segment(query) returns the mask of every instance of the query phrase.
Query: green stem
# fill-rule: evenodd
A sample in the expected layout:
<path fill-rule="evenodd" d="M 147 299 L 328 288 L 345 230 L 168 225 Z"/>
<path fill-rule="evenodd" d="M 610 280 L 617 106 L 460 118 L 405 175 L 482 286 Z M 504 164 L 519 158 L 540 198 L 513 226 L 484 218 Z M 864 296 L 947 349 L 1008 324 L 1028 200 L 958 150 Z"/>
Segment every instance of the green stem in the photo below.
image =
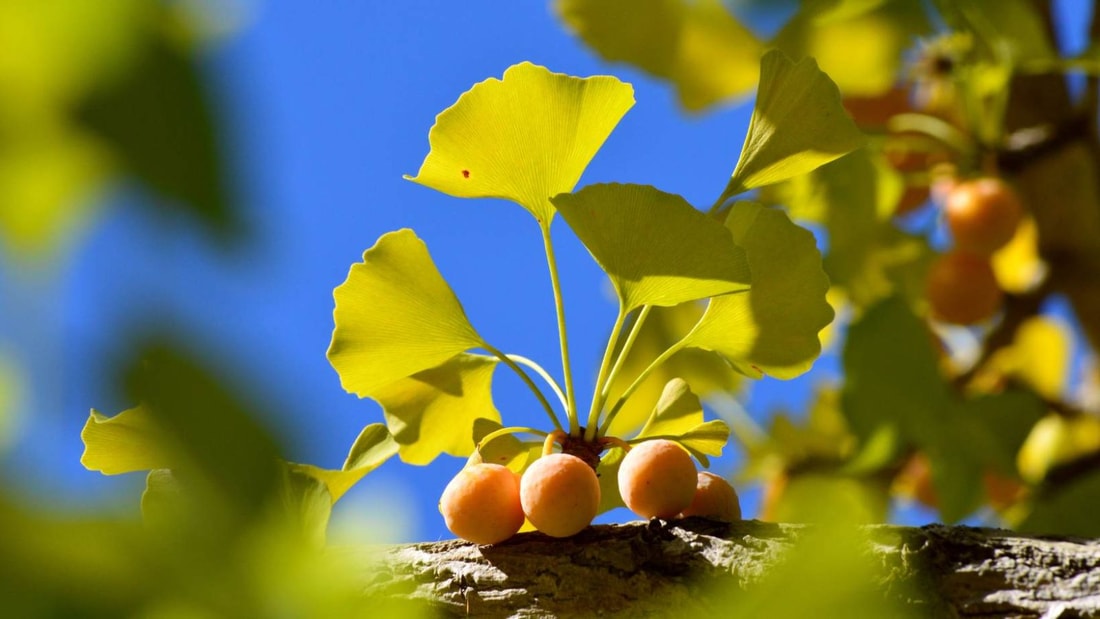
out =
<path fill-rule="evenodd" d="M 645 305 L 641 310 L 637 317 L 611 370 L 601 392 L 601 397 L 605 401 L 610 389 L 610 385 L 615 381 L 633 346 L 641 331 L 641 329 L 653 306 Z"/>
<path fill-rule="evenodd" d="M 505 427 L 494 431 L 483 437 L 478 443 L 478 448 L 486 444 L 497 437 L 510 434 L 525 433 L 531 434 L 542 437 L 548 436 L 549 433 L 535 428 L 527 427 Z"/>
<path fill-rule="evenodd" d="M 598 436 L 604 436 L 609 428 L 614 418 L 626 402 L 649 376 L 655 370 L 677 352 L 682 349 L 684 340 L 681 340 L 671 346 L 662 353 L 648 366 L 639 375 L 623 393 L 616 402 L 607 415 L 599 428 Z"/>
<path fill-rule="evenodd" d="M 553 377 L 543 368 L 538 364 L 532 360 L 522 356 L 513 354 L 505 355 L 514 361 L 531 369 L 543 379 L 554 392 L 564 409 L 568 409 L 568 405 L 564 394 L 561 388 Z"/>
<path fill-rule="evenodd" d="M 493 355 L 499 359 L 514 371 L 524 382 L 534 394 L 547 413 L 556 429 L 561 430 L 562 426 L 549 402 L 542 392 L 534 382 L 514 360 L 497 349 L 487 344 L 483 344 L 484 348 Z"/>
<path fill-rule="evenodd" d="M 610 334 L 600 367 L 594 390 L 585 432 L 585 440 L 591 442 L 595 437 L 596 429 L 604 402 L 606 389 L 604 388 L 611 368 L 614 355 L 615 344 L 619 337 L 626 318 L 626 314 L 621 305 Z"/>
<path fill-rule="evenodd" d="M 540 223 L 550 275 L 556 310 L 566 398 L 566 412 L 570 426 L 570 434 L 574 436 L 580 436 L 579 423 L 572 377 L 564 308 L 559 277 L 550 234 L 550 223 Z M 557 429 L 562 427 L 556 424 Z"/>

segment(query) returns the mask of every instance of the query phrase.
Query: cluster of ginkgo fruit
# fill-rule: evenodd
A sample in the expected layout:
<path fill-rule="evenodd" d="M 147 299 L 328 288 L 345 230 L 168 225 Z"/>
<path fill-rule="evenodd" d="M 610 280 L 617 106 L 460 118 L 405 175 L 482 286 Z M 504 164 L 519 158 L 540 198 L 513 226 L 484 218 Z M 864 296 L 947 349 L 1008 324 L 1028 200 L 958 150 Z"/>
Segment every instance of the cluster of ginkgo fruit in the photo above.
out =
<path fill-rule="evenodd" d="M 444 489 L 439 506 L 447 526 L 456 536 L 477 544 L 493 544 L 507 540 L 519 531 L 527 519 L 536 530 L 553 537 L 568 537 L 578 533 L 590 524 L 600 510 L 601 490 L 595 470 L 579 456 L 553 451 L 554 441 L 561 438 L 553 435 L 548 438 L 542 455 L 520 475 L 502 464 L 475 463 L 461 470 Z M 741 519 L 741 510 L 736 492 L 724 478 L 708 472 L 697 472 L 693 459 L 686 450 L 673 440 L 655 439 L 640 443 L 627 451 L 617 474 L 622 500 L 633 512 L 642 517 L 668 519 L 677 517 L 700 516 L 730 522 Z"/>
<path fill-rule="evenodd" d="M 971 325 L 987 320 L 996 314 L 1003 304 L 1004 294 L 996 278 L 991 262 L 992 255 L 1012 239 L 1024 215 L 1023 207 L 1017 193 L 1006 181 L 994 176 L 985 176 L 955 183 L 947 190 L 943 206 L 943 218 L 953 241 L 949 250 L 939 255 L 929 269 L 926 281 L 926 296 L 933 318 L 943 322 L 962 325 Z"/>

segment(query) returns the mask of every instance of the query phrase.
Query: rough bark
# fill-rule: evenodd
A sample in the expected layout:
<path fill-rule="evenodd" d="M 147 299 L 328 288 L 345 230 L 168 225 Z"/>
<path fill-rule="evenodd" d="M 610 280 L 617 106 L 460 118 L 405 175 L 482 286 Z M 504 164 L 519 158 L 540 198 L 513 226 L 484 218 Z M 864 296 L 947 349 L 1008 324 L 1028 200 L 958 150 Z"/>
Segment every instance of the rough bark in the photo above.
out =
<path fill-rule="evenodd" d="M 367 594 L 424 601 L 445 616 L 536 617 L 619 616 L 730 616 L 722 611 L 755 592 L 783 591 L 785 595 L 811 595 L 810 590 L 766 589 L 768 579 L 786 562 L 813 561 L 807 543 L 821 527 L 746 521 L 728 524 L 693 518 L 681 521 L 594 526 L 570 539 L 553 539 L 537 533 L 520 534 L 505 543 L 482 547 L 456 540 L 388 547 L 381 558 L 364 567 L 362 577 Z M 1100 617 L 1100 540 L 1032 536 L 1002 530 L 936 525 L 919 528 L 879 525 L 860 527 L 857 541 L 848 548 L 879 568 L 874 577 L 863 581 L 886 603 L 899 604 L 916 616 L 949 617 Z M 864 616 L 878 616 L 873 606 L 860 606 Z M 837 579 L 848 576 L 838 567 Z"/>

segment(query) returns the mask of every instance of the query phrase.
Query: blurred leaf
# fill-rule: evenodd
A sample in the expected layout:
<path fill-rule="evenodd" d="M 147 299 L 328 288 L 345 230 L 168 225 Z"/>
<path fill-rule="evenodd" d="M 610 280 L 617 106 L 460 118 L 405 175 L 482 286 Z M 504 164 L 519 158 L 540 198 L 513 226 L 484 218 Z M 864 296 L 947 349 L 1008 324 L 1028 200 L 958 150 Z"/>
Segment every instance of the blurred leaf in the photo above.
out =
<path fill-rule="evenodd" d="M 992 256 L 992 264 L 999 286 L 1008 293 L 1022 294 L 1034 289 L 1041 281 L 1048 269 L 1039 254 L 1038 243 L 1038 231 L 1034 218 L 1026 217 L 1020 223 L 1012 240 Z"/>
<path fill-rule="evenodd" d="M 1100 451 L 1100 420 L 1090 414 L 1071 419 L 1051 413 L 1035 423 L 1023 441 L 1017 456 L 1017 466 L 1022 478 L 1032 483 L 1040 483 L 1053 468 L 1089 454 Z"/>
<path fill-rule="evenodd" d="M 94 190 L 102 184 L 111 170 L 108 160 L 108 154 L 103 145 L 72 130 L 51 127 L 22 132 L 34 134 L 16 137 L 8 134 L 0 142 L 0 241 L 15 255 L 34 258 L 47 257 L 88 224 L 96 210 L 97 202 Z M 0 135 L 5 133 L 0 125 Z"/>
<path fill-rule="evenodd" d="M 722 197 L 728 199 L 746 190 L 771 184 L 808 172 L 862 146 L 865 138 L 844 110 L 836 85 L 820 70 L 812 58 L 804 58 L 796 64 L 776 49 L 762 56 L 761 77 L 754 109 L 740 158 Z"/>
<path fill-rule="evenodd" d="M 155 201 L 157 205 L 175 208 L 195 217 L 214 232 L 224 235 L 236 234 L 242 223 L 229 195 L 230 188 L 218 139 L 220 130 L 207 84 L 199 73 L 192 53 L 160 35 L 149 37 L 134 65 L 123 75 L 98 89 L 82 103 L 78 115 L 84 126 L 110 144 L 126 169 L 145 184 L 168 199 Z"/>
<path fill-rule="evenodd" d="M 1071 535 L 1092 538 L 1100 536 L 1100 520 L 1096 516 L 1096 507 L 1100 502 L 1100 471 L 1093 470 L 1055 488 L 1048 489 L 1036 496 L 1030 513 L 1017 527 L 1020 531 L 1045 534 Z"/>
<path fill-rule="evenodd" d="M 143 348 L 123 373 L 126 386 L 135 400 L 142 402 L 150 420 L 159 430 L 160 437 L 170 437 L 176 454 L 171 462 L 177 474 L 194 480 L 226 506 L 235 517 L 245 520 L 253 519 L 276 496 L 281 480 L 282 463 L 279 450 L 270 434 L 258 423 L 250 407 L 197 362 L 165 343 L 153 343 Z M 241 522 L 225 522 L 231 528 Z"/>
<path fill-rule="evenodd" d="M 493 373 L 498 362 L 495 358 L 468 354 L 459 354 L 437 367 L 422 371 L 376 390 L 373 396 L 382 406 L 387 425 L 399 447 L 399 454 L 403 462 L 420 465 L 427 464 L 443 453 L 461 457 L 467 457 L 474 449 L 474 427 L 480 417 L 498 423 L 501 416 L 493 404 L 491 385 Z"/>
<path fill-rule="evenodd" d="M 788 479 L 770 517 L 777 522 L 798 522 L 864 524 L 881 522 L 885 520 L 888 503 L 885 486 L 879 482 L 832 473 L 809 472 L 800 474 L 792 474 Z"/>
<path fill-rule="evenodd" d="M 717 352 L 743 374 L 757 378 L 767 374 L 780 378 L 792 378 L 807 371 L 821 351 L 818 334 L 835 316 L 825 297 L 830 282 L 821 267 L 821 258 L 812 234 L 791 222 L 784 212 L 749 202 L 737 202 L 725 221 L 737 244 L 745 249 L 752 275 L 752 287 L 748 293 L 729 294 L 711 299 L 703 318 L 683 340 L 683 345 Z"/>
<path fill-rule="evenodd" d="M 567 26 L 606 60 L 628 62 L 657 77 L 670 80 L 677 89 L 681 103 L 687 110 L 698 111 L 718 102 L 747 93 L 756 82 L 758 60 L 763 48 L 756 36 L 738 21 L 719 0 L 558 0 L 558 13 Z"/>
<path fill-rule="evenodd" d="M 926 325 L 915 316 L 904 301 L 895 297 L 876 304 L 850 327 L 843 356 L 845 384 L 842 396 L 842 408 L 854 433 L 865 441 L 882 426 L 898 427 L 905 436 L 931 438 L 946 423 L 949 412 L 950 400 L 946 385 L 940 376 L 931 335 Z"/>
<path fill-rule="evenodd" d="M 80 462 L 85 468 L 108 475 L 173 467 L 180 464 L 180 457 L 172 440 L 146 407 L 140 406 L 123 411 L 112 417 L 105 416 L 93 409 L 81 433 L 84 449 Z"/>
<path fill-rule="evenodd" d="M 844 94 L 868 96 L 882 94 L 894 85 L 904 70 L 905 56 L 915 39 L 931 32 L 922 0 L 814 0 L 802 3 L 802 7 L 785 25 L 772 41 L 773 45 L 793 57 L 813 57 Z"/>
<path fill-rule="evenodd" d="M 330 493 L 327 480 L 320 479 L 310 473 L 287 466 L 280 488 L 281 512 L 289 516 L 289 524 L 302 533 L 306 541 L 316 548 L 322 548 L 325 542 L 327 528 L 333 505 L 337 498 Z"/>
<path fill-rule="evenodd" d="M 969 30 L 995 54 L 1007 53 L 1016 62 L 1027 60 L 1032 61 L 1057 57 L 1056 48 L 1048 35 L 1043 15 L 1034 3 L 1024 0 L 1003 0 L 997 4 L 996 10 L 991 10 L 987 3 L 977 0 L 958 0 L 947 5 L 948 9 L 943 13 L 946 21 L 956 30 Z"/>
<path fill-rule="evenodd" d="M 1034 316 L 1024 321 L 1016 330 L 1012 344 L 997 351 L 990 360 L 987 369 L 999 375 L 1015 377 L 1047 399 L 1055 401 L 1062 399 L 1067 388 L 1072 362 L 1072 335 L 1068 326 L 1054 318 L 1043 316 Z"/>
<path fill-rule="evenodd" d="M 457 197 L 490 197 L 507 199 L 522 205 L 544 225 L 549 225 L 554 213 L 550 197 L 572 190 L 588 163 L 634 101 L 632 87 L 610 76 L 598 76 L 582 79 L 552 72 L 543 67 L 526 62 L 509 67 L 501 80 L 491 78 L 479 83 L 462 95 L 454 105 L 439 114 L 429 134 L 430 151 L 416 176 L 407 179 Z"/>
<path fill-rule="evenodd" d="M 24 380 L 22 372 L 10 357 L 0 351 L 0 456 L 10 446 L 15 443 L 23 423 L 22 406 L 23 389 L 22 384 Z"/>
<path fill-rule="evenodd" d="M 676 353 L 653 372 L 624 404 L 608 429 L 610 436 L 630 436 L 647 420 L 669 381 L 679 378 L 688 382 L 696 393 L 704 398 L 719 393 L 734 393 L 743 378 L 725 360 L 707 351 L 696 349 L 683 349 Z M 610 394 L 621 394 L 652 360 L 682 338 L 702 316 L 704 304 L 692 302 L 671 307 L 653 307 L 627 358 L 611 386 Z"/>
<path fill-rule="evenodd" d="M 575 232 L 609 276 L 618 295 L 623 313 L 645 305 L 670 306 L 697 299 L 747 289 L 750 276 L 744 251 L 731 242 L 729 234 L 718 222 L 697 210 L 680 197 L 643 185 L 601 184 L 586 187 L 575 193 L 556 196 L 552 201 Z"/>
<path fill-rule="evenodd" d="M 469 322 L 453 291 L 439 273 L 424 244 L 411 229 L 404 229 L 382 235 L 375 245 L 364 253 L 363 262 L 353 265 L 346 280 L 334 290 L 335 308 L 334 314 L 335 328 L 328 354 L 329 361 L 339 374 L 343 388 L 361 397 L 374 397 L 392 382 L 439 365 L 461 352 L 483 345 L 483 341 Z"/>
<path fill-rule="evenodd" d="M 352 446 L 341 470 L 331 470 L 304 464 L 290 464 L 291 471 L 298 472 L 312 477 L 322 482 L 327 489 L 327 495 L 333 504 L 337 501 L 367 474 L 398 453 L 399 446 L 384 424 L 370 424 L 363 429 Z"/>

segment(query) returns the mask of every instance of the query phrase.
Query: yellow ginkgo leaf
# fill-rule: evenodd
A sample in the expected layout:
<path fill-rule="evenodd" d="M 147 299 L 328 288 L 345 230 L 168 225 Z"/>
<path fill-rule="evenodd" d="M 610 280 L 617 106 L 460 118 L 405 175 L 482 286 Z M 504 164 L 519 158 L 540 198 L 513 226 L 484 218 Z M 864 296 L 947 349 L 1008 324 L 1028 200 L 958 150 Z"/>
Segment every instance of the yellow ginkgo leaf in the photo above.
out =
<path fill-rule="evenodd" d="M 633 87 L 609 76 L 581 78 L 551 72 L 543 67 L 525 62 L 509 67 L 501 79 L 491 78 L 479 83 L 462 95 L 454 105 L 439 114 L 429 134 L 430 150 L 417 175 L 407 179 L 457 197 L 487 197 L 508 199 L 523 206 L 544 225 L 549 225 L 555 211 L 549 200 L 552 196 L 572 190 L 589 162 L 625 113 L 634 104 Z"/>
<path fill-rule="evenodd" d="M 81 433 L 85 448 L 80 461 L 85 468 L 109 475 L 138 471 L 172 467 L 179 463 L 179 454 L 159 423 L 153 418 L 146 407 L 140 406 L 124 411 L 110 418 L 93 409 Z"/>
<path fill-rule="evenodd" d="M 364 428 L 351 448 L 343 467 L 339 470 L 332 470 L 304 464 L 290 464 L 290 469 L 310 476 L 324 483 L 333 504 L 368 473 L 372 471 L 398 452 L 398 445 L 384 424 L 370 424 Z"/>
<path fill-rule="evenodd" d="M 458 299 L 436 268 L 423 242 L 408 228 L 383 235 L 374 246 L 365 252 L 363 262 L 353 265 L 346 280 L 334 290 L 335 305 L 334 316 L 335 326 L 328 356 L 345 389 L 362 397 L 373 396 L 376 392 L 395 381 L 437 366 L 465 350 L 482 346 L 484 342 L 468 321 Z"/>
<path fill-rule="evenodd" d="M 378 390 L 373 396 L 382 406 L 387 425 L 398 445 L 402 461 L 412 464 L 427 464 L 443 453 L 461 457 L 469 456 L 475 448 L 475 429 L 482 418 L 500 424 L 500 414 L 493 404 L 491 384 L 494 371 L 498 362 L 495 358 L 470 354 L 458 354 L 440 366 L 423 371 Z"/>
<path fill-rule="evenodd" d="M 772 50 L 763 56 L 757 98 L 741 155 L 722 198 L 730 198 L 746 190 L 771 184 L 809 172 L 862 146 L 865 138 L 844 110 L 837 87 L 810 57 L 795 63 L 779 50 Z"/>

